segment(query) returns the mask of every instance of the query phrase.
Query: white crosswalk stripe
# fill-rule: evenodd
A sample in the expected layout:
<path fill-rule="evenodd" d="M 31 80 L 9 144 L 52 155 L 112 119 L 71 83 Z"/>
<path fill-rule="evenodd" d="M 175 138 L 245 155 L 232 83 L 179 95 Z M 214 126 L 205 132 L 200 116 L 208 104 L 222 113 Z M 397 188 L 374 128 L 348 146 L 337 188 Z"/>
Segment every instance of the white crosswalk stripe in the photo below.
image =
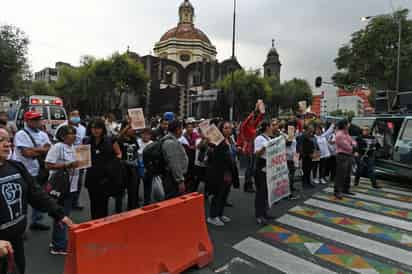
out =
<path fill-rule="evenodd" d="M 412 210 L 412 203 L 401 202 L 399 201 L 388 199 L 377 197 L 375 196 L 358 193 L 355 194 L 357 195 L 353 197 L 369 201 L 380 203 L 380 204 L 392 206 L 400 208 Z M 323 190 L 328 193 L 332 193 L 335 191 L 331 188 L 327 188 Z"/>
<path fill-rule="evenodd" d="M 365 238 L 343 231 L 338 230 L 327 226 L 316 223 L 292 216 L 287 214 L 281 217 L 276 221 L 316 235 L 345 244 L 366 252 L 372 253 L 379 256 L 388 258 L 394 261 L 411 266 L 412 266 L 412 252 L 395 247 Z"/>
<path fill-rule="evenodd" d="M 359 218 L 374 222 L 392 226 L 398 228 L 410 231 L 412 231 L 412 222 L 407 221 L 389 217 L 361 210 L 351 208 L 331 203 L 313 199 L 310 199 L 305 202 L 305 204 L 321 208 L 327 210 L 329 210 Z"/>
<path fill-rule="evenodd" d="M 317 265 L 313 263 L 288 253 L 270 245 L 258 240 L 249 237 L 234 246 L 234 250 L 235 249 L 245 254 L 250 257 L 255 259 L 263 263 L 286 273 L 295 274 L 330 274 L 337 273 L 330 270 Z"/>
<path fill-rule="evenodd" d="M 394 194 L 409 196 L 412 196 L 412 192 L 400 190 L 388 188 L 382 187 L 384 188 L 379 189 L 379 191 L 381 191 Z M 372 188 L 367 185 L 362 183 L 359 185 L 363 188 Z"/>
<path fill-rule="evenodd" d="M 341 273 L 342 269 L 363 274 L 384 273 L 404 273 L 404 270 L 412 271 L 412 237 L 405 231 L 412 231 L 412 222 L 408 220 L 382 215 L 378 212 L 371 212 L 364 209 L 351 207 L 328 200 L 319 199 L 316 196 L 307 200 L 301 206 L 297 205 L 290 210 L 293 214 L 286 214 L 277 219 L 272 226 L 267 227 L 260 232 L 258 238 L 249 237 L 234 245 L 233 248 L 250 258 L 254 259 L 269 267 L 285 273 Z M 347 217 L 349 222 L 352 218 L 361 219 L 362 223 L 352 230 L 348 225 L 332 223 L 322 219 L 324 217 L 310 217 L 313 213 L 305 206 L 314 207 L 314 213 L 318 209 L 323 212 L 324 210 L 329 211 L 339 217 Z M 361 193 L 357 193 L 352 199 L 368 201 L 405 210 L 412 210 L 412 204 L 408 203 Z M 387 193 L 408 195 L 410 194 L 399 189 L 393 189 L 388 186 L 379 190 Z M 339 251 L 340 247 L 345 254 L 353 254 L 346 258 L 341 257 L 336 253 L 325 251 L 325 245 Z M 333 189 L 329 187 L 324 190 L 328 193 L 333 193 Z M 372 231 L 379 231 L 379 236 L 374 237 Z M 299 210 L 309 215 L 294 214 Z M 365 264 L 369 260 L 375 260 L 371 265 Z M 376 265 L 380 263 L 385 266 Z"/>

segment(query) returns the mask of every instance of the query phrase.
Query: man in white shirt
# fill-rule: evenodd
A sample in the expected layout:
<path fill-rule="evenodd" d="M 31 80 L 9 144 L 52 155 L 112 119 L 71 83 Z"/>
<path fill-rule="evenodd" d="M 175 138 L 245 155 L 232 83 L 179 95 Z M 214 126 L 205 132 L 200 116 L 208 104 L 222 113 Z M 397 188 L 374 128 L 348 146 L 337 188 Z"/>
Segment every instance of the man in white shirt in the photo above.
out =
<path fill-rule="evenodd" d="M 44 158 L 50 149 L 51 143 L 47 134 L 39 129 L 42 127 L 42 115 L 34 111 L 29 111 L 24 114 L 24 118 L 26 125 L 24 129 L 17 132 L 14 139 L 14 144 L 15 148 L 13 158 L 23 164 L 36 182 L 43 185 L 45 182 L 39 180 L 39 175 L 41 172 L 41 158 Z M 34 209 L 33 208 L 30 229 L 35 230 L 49 230 L 50 227 L 41 223 L 44 214 Z"/>
<path fill-rule="evenodd" d="M 86 136 L 86 129 L 81 123 L 80 113 L 78 110 L 74 110 L 69 113 L 68 121 L 62 124 L 56 129 L 55 140 L 56 141 L 63 141 L 59 139 L 60 135 L 59 130 L 64 126 L 70 125 L 76 129 L 76 139 L 74 144 L 75 146 L 83 144 L 82 143 Z M 78 189 L 74 196 L 72 208 L 75 210 L 83 210 L 84 208 L 85 207 L 81 206 L 79 200 L 82 187 L 82 184 L 85 177 L 85 170 L 80 170 L 78 184 Z"/>

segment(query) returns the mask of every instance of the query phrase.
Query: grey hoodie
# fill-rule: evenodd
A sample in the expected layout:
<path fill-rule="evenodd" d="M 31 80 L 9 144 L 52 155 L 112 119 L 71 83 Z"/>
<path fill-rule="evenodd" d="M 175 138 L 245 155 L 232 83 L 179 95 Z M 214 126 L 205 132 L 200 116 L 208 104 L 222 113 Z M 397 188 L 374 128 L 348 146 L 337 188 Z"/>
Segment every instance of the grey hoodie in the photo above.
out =
<path fill-rule="evenodd" d="M 175 182 L 180 183 L 184 182 L 184 176 L 187 172 L 188 166 L 189 161 L 186 153 L 182 145 L 178 142 L 177 137 L 170 133 L 164 137 L 165 139 L 162 146 L 164 157 L 167 167 L 171 174 Z"/>

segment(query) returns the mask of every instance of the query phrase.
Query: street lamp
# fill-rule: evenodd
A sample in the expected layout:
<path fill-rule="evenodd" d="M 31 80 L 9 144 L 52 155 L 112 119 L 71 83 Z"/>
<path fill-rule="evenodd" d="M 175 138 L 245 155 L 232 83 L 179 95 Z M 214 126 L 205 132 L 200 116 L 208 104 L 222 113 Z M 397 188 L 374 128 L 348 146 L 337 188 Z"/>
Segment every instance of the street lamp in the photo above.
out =
<path fill-rule="evenodd" d="M 400 65 L 401 59 L 400 61 L 401 53 L 401 49 L 402 29 L 402 18 L 399 16 L 397 19 L 395 11 L 392 16 L 395 21 L 398 25 L 398 41 L 397 60 L 397 64 L 396 83 L 396 92 L 398 95 L 400 88 Z M 383 15 L 370 16 L 362 17 L 361 20 L 362 22 L 368 21 L 371 19 L 383 16 L 387 16 L 390 14 L 381 14 Z"/>
<path fill-rule="evenodd" d="M 235 94 L 234 87 L 234 73 L 235 67 L 233 67 L 231 73 L 231 83 L 232 87 L 229 96 L 230 94 L 230 103 L 229 120 L 232 121 L 233 121 L 234 111 L 234 98 Z M 233 27 L 232 46 L 232 62 L 234 62 L 236 60 L 235 55 L 235 51 L 236 31 L 236 0 L 234 0 L 233 22 Z"/>

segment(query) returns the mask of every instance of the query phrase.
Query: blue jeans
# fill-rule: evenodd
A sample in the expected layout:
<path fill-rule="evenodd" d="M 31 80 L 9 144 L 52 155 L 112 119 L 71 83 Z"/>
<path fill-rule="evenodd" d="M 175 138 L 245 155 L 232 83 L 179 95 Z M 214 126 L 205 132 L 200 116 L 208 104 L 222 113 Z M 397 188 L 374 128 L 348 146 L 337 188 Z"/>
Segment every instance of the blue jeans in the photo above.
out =
<path fill-rule="evenodd" d="M 66 250 L 67 246 L 67 231 L 68 229 L 66 224 L 59 222 L 54 221 L 53 225 L 52 238 L 52 242 L 54 249 L 61 250 Z M 65 216 L 70 216 L 71 211 L 72 209 L 72 205 L 75 197 L 75 193 L 70 193 L 66 195 L 66 196 L 61 202 L 60 200 L 58 204 L 62 206 L 64 210 Z"/>

